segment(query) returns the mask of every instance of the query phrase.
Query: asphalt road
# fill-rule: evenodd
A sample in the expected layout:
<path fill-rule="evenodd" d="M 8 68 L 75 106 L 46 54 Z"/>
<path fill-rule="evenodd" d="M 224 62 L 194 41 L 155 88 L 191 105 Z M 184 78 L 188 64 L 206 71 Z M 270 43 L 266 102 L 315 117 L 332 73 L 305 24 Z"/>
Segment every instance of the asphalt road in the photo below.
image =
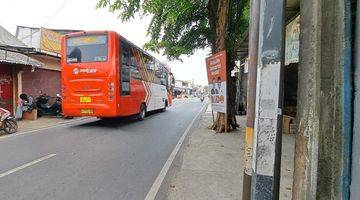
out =
<path fill-rule="evenodd" d="M 182 134 L 199 111 L 203 104 L 198 99 L 176 101 L 173 106 L 163 113 L 153 113 L 143 121 L 139 122 L 134 119 L 102 120 L 94 119 L 83 122 L 77 122 L 73 124 L 10 137 L 0 138 L 0 200 L 62 199 L 67 200 L 92 199 L 96 200 L 117 199 L 136 200 L 144 199 L 149 190 Z"/>

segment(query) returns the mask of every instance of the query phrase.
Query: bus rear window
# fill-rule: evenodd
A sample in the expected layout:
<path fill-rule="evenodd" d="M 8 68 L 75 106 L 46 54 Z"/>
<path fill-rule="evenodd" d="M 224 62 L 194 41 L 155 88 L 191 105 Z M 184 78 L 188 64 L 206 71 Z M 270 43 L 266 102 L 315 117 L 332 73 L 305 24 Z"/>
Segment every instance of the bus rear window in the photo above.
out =
<path fill-rule="evenodd" d="M 107 61 L 108 49 L 107 36 L 105 35 L 87 35 L 85 36 L 81 36 L 68 38 L 66 42 L 66 57 L 67 63 L 71 63 L 92 62 L 102 62 Z"/>

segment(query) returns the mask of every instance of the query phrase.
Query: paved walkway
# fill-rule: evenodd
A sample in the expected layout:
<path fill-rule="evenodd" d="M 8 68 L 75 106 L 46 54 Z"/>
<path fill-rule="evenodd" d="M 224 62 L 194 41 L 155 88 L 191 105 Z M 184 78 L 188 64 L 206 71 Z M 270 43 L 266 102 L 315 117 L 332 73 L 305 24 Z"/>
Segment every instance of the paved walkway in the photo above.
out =
<path fill-rule="evenodd" d="M 208 128 L 212 123 L 212 118 L 211 111 L 209 108 L 202 116 L 199 126 L 189 137 L 188 143 L 184 145 L 183 156 L 183 160 L 180 169 L 177 169 L 174 176 L 170 178 L 170 185 L 167 192 L 167 199 L 174 200 L 237 200 L 242 199 L 243 160 L 244 154 L 244 143 L 245 125 L 246 117 L 242 116 L 238 118 L 238 122 L 241 128 L 237 131 L 221 134 L 216 134 Z M 281 175 L 281 184 L 280 199 L 291 199 L 292 187 L 293 165 L 294 146 L 295 140 L 294 135 L 283 135 L 283 149 Z"/>

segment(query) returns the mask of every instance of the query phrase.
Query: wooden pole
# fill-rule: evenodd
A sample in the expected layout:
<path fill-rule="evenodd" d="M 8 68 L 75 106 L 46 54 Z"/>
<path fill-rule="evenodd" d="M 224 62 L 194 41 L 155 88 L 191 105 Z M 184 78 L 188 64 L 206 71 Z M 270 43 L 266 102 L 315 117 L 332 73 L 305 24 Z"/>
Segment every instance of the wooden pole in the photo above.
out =
<path fill-rule="evenodd" d="M 252 170 L 251 170 L 253 147 L 253 137 L 254 131 L 255 111 L 256 89 L 257 64 L 258 56 L 259 27 L 259 20 L 260 4 L 260 0 L 251 0 L 251 17 L 249 31 L 249 49 L 248 72 L 247 100 L 247 118 L 246 127 L 245 144 L 244 159 L 245 161 L 244 166 L 243 187 L 243 191 L 242 200 L 250 200 L 251 188 Z"/>

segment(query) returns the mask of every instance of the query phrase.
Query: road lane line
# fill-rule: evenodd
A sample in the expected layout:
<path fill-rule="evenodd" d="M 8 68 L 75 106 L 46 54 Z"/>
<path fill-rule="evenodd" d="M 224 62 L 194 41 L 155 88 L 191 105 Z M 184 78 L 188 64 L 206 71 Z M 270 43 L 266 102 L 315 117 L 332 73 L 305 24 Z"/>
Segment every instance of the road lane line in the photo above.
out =
<path fill-rule="evenodd" d="M 190 130 L 195 122 L 208 104 L 206 103 L 205 103 L 197 114 L 193 119 L 179 140 L 177 144 L 166 162 L 163 167 L 152 186 L 147 194 L 145 198 L 145 200 L 154 200 L 166 175 L 170 168 L 174 160 L 184 141 Z"/>
<path fill-rule="evenodd" d="M 15 168 L 7 171 L 5 172 L 0 174 L 0 178 L 2 178 L 6 176 L 21 170 L 36 164 L 37 163 L 38 163 L 45 160 L 55 156 L 57 154 L 49 154 L 49 155 L 42 157 L 38 159 L 34 160 L 30 162 Z"/>

